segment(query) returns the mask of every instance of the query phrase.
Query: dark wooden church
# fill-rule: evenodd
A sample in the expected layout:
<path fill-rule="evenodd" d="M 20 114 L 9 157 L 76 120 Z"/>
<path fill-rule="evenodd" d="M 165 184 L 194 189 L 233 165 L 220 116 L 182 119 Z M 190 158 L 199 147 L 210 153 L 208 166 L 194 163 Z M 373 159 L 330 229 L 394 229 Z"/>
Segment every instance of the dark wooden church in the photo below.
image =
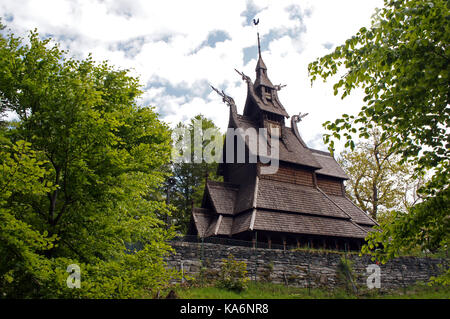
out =
<path fill-rule="evenodd" d="M 300 115 L 291 116 L 291 127 L 286 126 L 285 121 L 289 116 L 279 99 L 277 92 L 282 87 L 273 85 L 267 74 L 267 67 L 263 61 L 259 48 L 259 57 L 256 67 L 256 79 L 254 84 L 246 74 L 240 73 L 247 84 L 247 97 L 243 114 L 238 114 L 233 99 L 222 93 L 224 100 L 230 107 L 229 128 L 255 129 L 266 128 L 270 131 L 274 127 L 279 128 L 279 168 L 275 174 L 262 174 L 261 169 L 264 165 L 259 158 L 257 162 L 231 163 L 220 163 L 219 174 L 223 176 L 224 182 L 206 181 L 202 208 L 193 208 L 190 227 L 188 233 L 204 238 L 214 236 L 267 243 L 270 248 L 273 244 L 295 246 L 334 249 L 359 249 L 367 233 L 377 223 L 360 209 L 346 196 L 344 182 L 348 177 L 330 153 L 309 148 L 302 139 L 296 126 L 301 119 Z M 246 153 L 250 152 L 247 144 Z"/>

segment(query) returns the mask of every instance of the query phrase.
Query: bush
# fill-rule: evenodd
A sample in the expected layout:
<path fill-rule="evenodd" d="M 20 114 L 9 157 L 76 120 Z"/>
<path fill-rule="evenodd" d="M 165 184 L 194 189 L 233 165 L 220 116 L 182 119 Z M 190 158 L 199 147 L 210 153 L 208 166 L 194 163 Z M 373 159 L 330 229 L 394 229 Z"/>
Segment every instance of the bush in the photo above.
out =
<path fill-rule="evenodd" d="M 219 274 L 219 278 L 217 282 L 217 287 L 229 290 L 237 291 L 239 292 L 247 289 L 247 284 L 248 280 L 247 275 L 247 267 L 246 263 L 242 261 L 240 262 L 236 260 L 232 254 L 229 254 L 227 259 L 222 259 L 222 263 L 221 270 Z"/>
<path fill-rule="evenodd" d="M 200 270 L 193 280 L 193 284 L 200 287 L 209 286 L 215 282 L 218 279 L 220 270 L 208 268 L 208 266 L 201 266 Z"/>

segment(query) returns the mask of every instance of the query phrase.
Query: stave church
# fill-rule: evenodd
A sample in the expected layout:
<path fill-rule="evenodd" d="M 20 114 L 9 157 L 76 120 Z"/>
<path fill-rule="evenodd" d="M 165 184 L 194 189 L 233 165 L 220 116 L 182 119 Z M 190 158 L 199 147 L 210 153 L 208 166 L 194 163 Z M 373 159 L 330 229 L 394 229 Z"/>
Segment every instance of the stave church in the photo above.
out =
<path fill-rule="evenodd" d="M 254 83 L 246 74 L 240 73 L 247 86 L 247 97 L 242 115 L 238 114 L 234 100 L 222 92 L 222 97 L 229 107 L 229 128 L 246 130 L 252 128 L 259 132 L 259 128 L 266 128 L 269 135 L 277 129 L 279 167 L 275 173 L 263 174 L 266 163 L 258 155 L 256 161 L 248 161 L 249 155 L 253 150 L 245 139 L 246 156 L 244 162 L 225 162 L 225 146 L 222 155 L 224 160 L 219 165 L 218 173 L 223 177 L 224 182 L 206 181 L 203 199 L 201 207 L 193 207 L 188 234 L 197 235 L 202 238 L 213 237 L 231 238 L 240 240 L 264 242 L 269 248 L 274 245 L 320 248 L 342 250 L 358 250 L 364 242 L 364 238 L 376 223 L 347 197 L 344 184 L 348 177 L 330 153 L 308 147 L 299 133 L 296 125 L 301 121 L 302 115 L 292 115 L 289 128 L 285 122 L 290 117 L 280 101 L 277 92 L 281 89 L 281 85 L 273 85 L 268 76 L 268 70 L 262 58 L 258 35 L 258 60 L 256 66 L 256 77 Z"/>

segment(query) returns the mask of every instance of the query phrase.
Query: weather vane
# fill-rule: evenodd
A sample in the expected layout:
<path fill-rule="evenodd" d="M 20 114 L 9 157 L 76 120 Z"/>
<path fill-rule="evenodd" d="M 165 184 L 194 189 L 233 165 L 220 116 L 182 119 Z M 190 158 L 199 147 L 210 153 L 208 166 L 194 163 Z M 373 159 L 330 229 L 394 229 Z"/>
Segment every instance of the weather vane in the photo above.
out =
<path fill-rule="evenodd" d="M 253 24 L 257 27 L 257 31 L 258 47 L 258 51 L 260 57 L 261 55 L 261 49 L 260 44 L 259 29 L 258 25 L 259 23 L 259 18 L 257 19 L 253 19 Z"/>

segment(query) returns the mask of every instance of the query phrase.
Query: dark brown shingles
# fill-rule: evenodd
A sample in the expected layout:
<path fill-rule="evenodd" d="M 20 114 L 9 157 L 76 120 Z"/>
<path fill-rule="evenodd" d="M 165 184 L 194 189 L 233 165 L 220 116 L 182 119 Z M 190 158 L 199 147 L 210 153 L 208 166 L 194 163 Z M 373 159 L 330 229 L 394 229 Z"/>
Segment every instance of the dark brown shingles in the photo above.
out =
<path fill-rule="evenodd" d="M 281 129 L 283 129 L 283 136 L 287 141 L 288 146 L 289 144 L 289 150 L 283 142 L 280 139 L 279 148 L 279 160 L 292 163 L 303 165 L 315 168 L 321 168 L 319 163 L 308 148 L 304 147 L 295 135 L 291 128 L 285 126 Z M 237 115 L 236 119 L 238 127 L 243 129 L 244 131 L 250 128 L 255 129 L 257 133 L 259 132 L 258 125 L 246 116 Z M 267 145 L 268 149 L 269 147 L 268 143 Z"/>
<path fill-rule="evenodd" d="M 370 226 L 360 225 L 359 226 L 364 229 L 367 233 L 375 231 L 377 231 L 376 229 L 372 228 L 374 226 Z"/>
<path fill-rule="evenodd" d="M 345 179 L 349 179 L 348 175 L 347 175 L 336 161 L 331 155 L 326 155 L 327 153 L 316 150 L 311 149 L 313 155 L 317 161 L 317 162 L 323 167 L 315 172 L 319 174 Z"/>
<path fill-rule="evenodd" d="M 288 150 L 284 144 L 285 143 L 280 143 L 280 160 L 284 161 L 303 165 L 315 168 L 321 168 L 320 164 L 313 155 L 309 149 L 304 147 L 290 127 L 283 127 L 284 135 L 287 140 L 290 147 L 291 151 Z"/>
<path fill-rule="evenodd" d="M 193 208 L 195 209 L 192 211 L 192 215 L 194 222 L 195 226 L 200 237 L 205 237 L 207 232 L 211 225 L 211 224 L 215 218 L 212 216 L 213 212 L 210 212 L 206 210 L 197 208 Z"/>
<path fill-rule="evenodd" d="M 252 86 L 255 88 L 261 85 L 268 87 L 273 89 L 274 87 L 267 75 L 267 67 L 266 66 L 261 56 L 260 56 L 257 63 L 255 70 L 257 74 L 255 81 L 255 84 Z M 259 72 L 259 69 L 263 69 L 266 70 L 265 72 Z"/>
<path fill-rule="evenodd" d="M 355 238 L 365 238 L 366 232 L 348 220 L 306 215 L 302 214 L 277 212 L 262 210 L 257 210 L 254 226 L 254 230 L 261 230 L 277 232 L 318 235 Z"/>
<path fill-rule="evenodd" d="M 218 216 L 214 216 L 207 229 L 205 232 L 205 237 L 215 236 L 215 231 L 217 227 L 219 222 L 220 222 L 219 217 L 220 219 L 220 215 L 216 215 Z"/>
<path fill-rule="evenodd" d="M 232 215 L 234 212 L 234 208 L 239 188 L 237 185 L 232 184 L 208 181 L 207 186 L 207 190 L 210 196 L 212 202 L 217 213 L 227 215 Z"/>
<path fill-rule="evenodd" d="M 255 189 L 255 185 L 256 181 L 255 180 L 251 182 L 246 184 L 242 184 L 238 193 L 236 202 L 235 207 L 235 214 L 239 213 L 246 210 L 251 209 L 253 206 L 253 202 Z"/>
<path fill-rule="evenodd" d="M 268 112 L 273 113 L 287 117 L 289 116 L 284 107 L 279 102 L 278 97 L 276 92 L 274 92 L 275 97 L 275 101 L 267 101 L 267 105 L 263 102 L 255 91 L 255 87 L 260 85 L 265 85 L 271 87 L 272 86 L 270 81 L 267 77 L 268 84 L 265 79 L 261 78 L 262 79 L 257 79 L 255 86 L 250 82 L 247 86 L 248 91 L 247 92 L 247 98 L 246 105 L 251 103 L 256 104 L 259 109 Z M 266 82 L 265 84 L 260 81 Z"/>
<path fill-rule="evenodd" d="M 336 217 L 345 218 L 349 218 L 346 214 L 341 211 L 337 206 L 315 188 L 301 185 L 292 184 L 271 180 L 261 179 L 259 183 L 257 199 L 257 207 L 262 208 L 285 211 Z"/>
<path fill-rule="evenodd" d="M 246 231 L 250 229 L 251 220 L 253 211 L 249 211 L 238 215 L 234 217 L 231 232 L 231 234 L 235 234 L 240 233 Z"/>
<path fill-rule="evenodd" d="M 376 224 L 367 214 L 350 201 L 347 197 L 341 196 L 332 195 L 328 195 L 333 202 L 334 202 L 349 215 L 352 219 L 354 221 L 359 224 L 368 225 L 374 225 Z"/>
<path fill-rule="evenodd" d="M 231 235 L 232 228 L 233 222 L 233 217 L 229 216 L 222 216 L 222 220 L 219 227 L 217 234 L 218 235 Z"/>

